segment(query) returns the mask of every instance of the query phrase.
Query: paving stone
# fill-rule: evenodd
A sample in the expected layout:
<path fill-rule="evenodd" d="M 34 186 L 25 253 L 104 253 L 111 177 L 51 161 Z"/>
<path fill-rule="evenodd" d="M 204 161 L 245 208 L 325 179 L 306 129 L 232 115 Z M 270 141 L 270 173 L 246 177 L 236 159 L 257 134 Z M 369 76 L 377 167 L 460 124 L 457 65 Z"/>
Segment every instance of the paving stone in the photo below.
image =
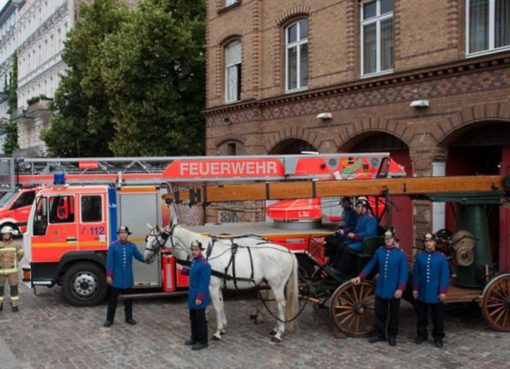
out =
<path fill-rule="evenodd" d="M 140 368 L 219 369 L 258 368 L 332 368 L 345 367 L 374 369 L 419 367 L 424 369 L 445 368 L 497 368 L 510 367 L 510 334 L 491 330 L 477 307 L 465 309 L 462 305 L 446 307 L 446 324 L 447 336 L 444 349 L 436 349 L 431 341 L 418 346 L 414 344 L 415 316 L 411 305 L 403 303 L 401 309 L 401 329 L 396 347 L 391 348 L 385 343 L 369 344 L 366 339 L 345 338 L 335 339 L 321 316 L 327 313 L 308 306 L 300 318 L 298 328 L 293 332 L 286 334 L 281 344 L 271 343 L 269 334 L 275 323 L 268 315 L 264 324 L 255 326 L 248 318 L 256 302 L 250 294 L 229 293 L 226 297 L 227 333 L 221 342 L 210 341 L 209 349 L 195 353 L 182 344 L 189 336 L 189 320 L 185 297 L 155 300 L 135 301 L 134 316 L 138 324 L 132 327 L 124 322 L 123 309 L 119 307 L 114 325 L 108 329 L 102 327 L 106 313 L 106 305 L 80 308 L 69 306 L 62 298 L 58 287 L 47 290 L 36 296 L 23 284 L 20 288 L 21 305 L 19 313 L 13 315 L 8 305 L 0 315 L 0 368 L 5 369 L 27 369 Z M 210 335 L 214 334 L 215 320 L 212 311 L 208 313 Z"/>

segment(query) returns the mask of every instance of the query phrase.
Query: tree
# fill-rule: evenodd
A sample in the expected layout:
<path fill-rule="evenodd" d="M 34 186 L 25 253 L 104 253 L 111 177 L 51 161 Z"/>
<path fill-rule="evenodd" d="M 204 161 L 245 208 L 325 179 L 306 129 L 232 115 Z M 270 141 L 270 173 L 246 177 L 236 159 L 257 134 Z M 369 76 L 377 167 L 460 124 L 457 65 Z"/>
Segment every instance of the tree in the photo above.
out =
<path fill-rule="evenodd" d="M 5 156 L 11 156 L 15 150 L 19 148 L 18 141 L 17 127 L 15 122 L 13 121 L 17 108 L 17 83 L 18 73 L 17 54 L 15 53 L 12 61 L 13 65 L 12 70 L 10 74 L 10 79 L 6 89 L 7 91 L 7 112 L 9 115 L 9 121 L 6 126 L 6 139 L 5 139 L 3 148 Z"/>
<path fill-rule="evenodd" d="M 128 21 L 130 16 L 129 10 L 120 4 L 120 0 L 97 0 L 89 5 L 82 5 L 80 9 L 80 20 L 75 30 L 71 32 L 66 42 L 62 57 L 68 68 L 67 74 L 63 76 L 54 97 L 53 107 L 56 111 L 50 122 L 50 128 L 42 132 L 42 139 L 46 142 L 50 155 L 66 157 L 73 156 L 111 156 L 112 152 L 108 145 L 114 134 L 112 115 L 109 109 L 103 81 L 98 67 L 101 54 L 101 46 L 106 36 L 116 32 L 122 23 Z"/>
<path fill-rule="evenodd" d="M 200 112 L 204 108 L 205 84 L 205 0 L 145 0 L 140 6 L 131 22 L 123 23 L 119 31 L 106 37 L 101 62 L 101 77 L 105 84 L 110 110 L 112 111 L 116 134 L 109 148 L 117 155 L 190 155 L 204 153 L 204 120 Z"/>

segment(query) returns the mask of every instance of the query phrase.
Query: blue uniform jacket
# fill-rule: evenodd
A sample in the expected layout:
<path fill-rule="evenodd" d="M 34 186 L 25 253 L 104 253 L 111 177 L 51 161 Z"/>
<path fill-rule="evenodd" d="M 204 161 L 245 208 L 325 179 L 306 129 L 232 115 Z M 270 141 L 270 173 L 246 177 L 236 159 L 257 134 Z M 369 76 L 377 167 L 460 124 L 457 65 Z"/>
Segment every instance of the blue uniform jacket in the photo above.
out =
<path fill-rule="evenodd" d="M 440 302 L 439 295 L 441 293 L 446 293 L 449 285 L 449 272 L 447 260 L 444 254 L 438 251 L 428 252 L 425 251 L 420 253 L 416 256 L 413 271 L 413 290 L 418 291 L 418 300 L 422 302 L 432 304 Z"/>
<path fill-rule="evenodd" d="M 390 299 L 394 298 L 394 294 L 397 289 L 403 290 L 405 289 L 408 277 L 408 267 L 406 254 L 400 249 L 396 247 L 389 248 L 385 246 L 382 246 L 377 249 L 373 257 L 365 267 L 360 274 L 361 279 L 365 279 L 377 266 L 379 275 L 376 281 L 375 295 L 384 299 Z"/>
<path fill-rule="evenodd" d="M 123 243 L 119 241 L 114 241 L 109 247 L 107 254 L 107 276 L 112 277 L 113 281 L 112 286 L 116 288 L 125 289 L 133 288 L 134 281 L 132 265 L 133 257 L 142 262 L 144 262 L 144 258 L 134 243 L 128 241 L 128 242 Z"/>
<path fill-rule="evenodd" d="M 373 237 L 377 235 L 377 221 L 370 213 L 365 213 L 357 218 L 357 223 L 354 232 L 356 235 L 354 239 L 348 238 L 346 242 L 347 246 L 352 249 L 356 251 L 361 252 L 363 239 L 367 237 Z"/>
<path fill-rule="evenodd" d="M 211 275 L 211 267 L 207 260 L 202 255 L 193 260 L 190 268 L 183 269 L 184 274 L 189 274 L 188 308 L 191 309 L 202 309 L 209 305 L 211 302 L 209 291 L 209 286 Z M 202 302 L 200 305 L 196 305 L 195 301 L 198 297 Z"/>
<path fill-rule="evenodd" d="M 357 224 L 358 216 L 357 212 L 353 209 L 349 207 L 349 208 L 343 210 L 342 214 L 341 214 L 344 225 L 343 229 L 344 231 L 344 235 L 355 230 Z"/>

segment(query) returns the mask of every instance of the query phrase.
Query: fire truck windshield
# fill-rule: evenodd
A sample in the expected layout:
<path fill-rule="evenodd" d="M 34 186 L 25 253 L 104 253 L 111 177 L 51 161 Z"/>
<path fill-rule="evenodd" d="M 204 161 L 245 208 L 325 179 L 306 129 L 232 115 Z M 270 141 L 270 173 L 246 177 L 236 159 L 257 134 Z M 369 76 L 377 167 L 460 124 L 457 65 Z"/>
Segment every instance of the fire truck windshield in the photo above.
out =
<path fill-rule="evenodd" d="M 7 206 L 11 201 L 13 199 L 17 196 L 17 193 L 15 192 L 7 192 L 0 200 L 0 208 L 3 208 Z"/>

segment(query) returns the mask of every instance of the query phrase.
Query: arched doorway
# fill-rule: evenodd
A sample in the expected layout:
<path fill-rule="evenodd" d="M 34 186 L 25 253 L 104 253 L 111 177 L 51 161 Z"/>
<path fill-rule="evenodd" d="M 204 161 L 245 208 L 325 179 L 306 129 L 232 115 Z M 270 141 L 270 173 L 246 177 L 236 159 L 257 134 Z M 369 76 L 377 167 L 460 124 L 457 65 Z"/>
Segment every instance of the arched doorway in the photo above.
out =
<path fill-rule="evenodd" d="M 448 157 L 446 165 L 446 175 L 452 176 L 457 175 L 510 175 L 510 122 L 485 121 L 472 124 L 456 131 L 445 139 L 442 144 L 448 147 Z M 495 205 L 487 207 L 487 212 L 489 228 L 489 236 L 493 258 L 498 265 L 500 271 L 510 271 L 510 210 L 500 206 Z M 456 229 L 455 205 L 449 205 L 446 209 L 446 224 L 448 229 Z"/>
<path fill-rule="evenodd" d="M 391 158 L 404 167 L 408 177 L 413 176 L 408 146 L 401 140 L 397 137 L 387 133 L 377 132 L 367 132 L 352 138 L 342 146 L 341 151 L 346 152 L 366 153 L 373 152 L 389 152 Z M 412 200 L 405 196 L 391 197 L 391 205 L 392 225 L 396 228 L 401 247 L 408 255 L 412 255 L 412 249 L 414 244 L 413 219 L 413 209 Z M 384 216 L 381 224 L 387 223 Z"/>
<path fill-rule="evenodd" d="M 307 152 L 317 152 L 317 149 L 312 145 L 306 141 L 300 139 L 296 139 L 287 139 L 277 144 L 268 154 L 273 154 L 278 155 L 276 154 L 284 155 L 299 154 Z"/>

